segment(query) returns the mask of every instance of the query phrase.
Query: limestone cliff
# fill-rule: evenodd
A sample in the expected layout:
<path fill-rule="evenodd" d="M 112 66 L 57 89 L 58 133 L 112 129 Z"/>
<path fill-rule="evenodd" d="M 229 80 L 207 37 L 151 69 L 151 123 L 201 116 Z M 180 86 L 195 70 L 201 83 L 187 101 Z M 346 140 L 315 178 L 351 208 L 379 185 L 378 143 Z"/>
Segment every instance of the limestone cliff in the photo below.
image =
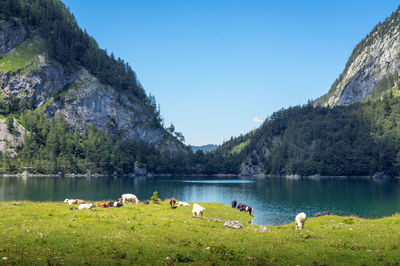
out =
<path fill-rule="evenodd" d="M 123 93 L 108 85 L 103 84 L 83 67 L 76 67 L 68 70 L 61 64 L 49 58 L 44 41 L 40 35 L 24 26 L 17 18 L 10 21 L 0 21 L 0 97 L 6 101 L 14 97 L 19 99 L 23 99 L 31 108 L 39 110 L 51 117 L 62 114 L 71 126 L 82 128 L 93 125 L 111 134 L 119 134 L 124 139 L 132 140 L 154 145 L 160 149 L 167 150 L 173 152 L 186 150 L 185 146 L 169 134 L 159 123 L 153 109 L 143 101 L 127 93 Z"/>
<path fill-rule="evenodd" d="M 349 105 L 370 98 L 379 98 L 389 93 L 395 94 L 399 94 L 399 88 L 400 46 L 400 8 L 387 19 L 383 23 L 379 23 L 356 47 L 353 51 L 347 63 L 344 71 L 332 86 L 330 90 L 327 94 L 315 101 L 323 106 Z"/>

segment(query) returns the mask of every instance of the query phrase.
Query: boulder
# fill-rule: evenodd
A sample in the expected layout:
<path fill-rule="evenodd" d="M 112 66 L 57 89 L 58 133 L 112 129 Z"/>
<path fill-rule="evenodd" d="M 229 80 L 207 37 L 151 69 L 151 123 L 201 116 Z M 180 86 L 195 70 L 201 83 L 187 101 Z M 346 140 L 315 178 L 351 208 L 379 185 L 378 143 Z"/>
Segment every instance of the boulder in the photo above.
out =
<path fill-rule="evenodd" d="M 243 228 L 243 227 L 239 221 L 225 221 L 224 223 L 224 227 L 234 228 L 235 229 L 239 229 Z"/>

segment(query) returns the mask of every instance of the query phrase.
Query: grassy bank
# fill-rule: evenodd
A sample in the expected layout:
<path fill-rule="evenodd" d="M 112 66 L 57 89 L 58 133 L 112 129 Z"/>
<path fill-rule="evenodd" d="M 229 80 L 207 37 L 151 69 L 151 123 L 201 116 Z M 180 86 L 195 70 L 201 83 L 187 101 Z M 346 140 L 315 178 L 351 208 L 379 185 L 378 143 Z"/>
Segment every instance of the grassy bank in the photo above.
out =
<path fill-rule="evenodd" d="M 205 207 L 204 219 L 192 218 L 191 207 L 179 207 L 171 211 L 168 203 L 141 205 L 130 204 L 121 208 L 114 208 L 72 211 L 66 203 L 41 203 L 25 202 L 15 205 L 11 202 L 1 202 L 0 207 L 0 256 L 9 258 L 0 262 L 4 264 L 46 264 L 50 265 L 61 264 L 71 265 L 84 264 L 96 265 L 127 264 L 155 265 L 184 263 L 199 264 L 254 264 L 264 265 L 273 264 L 296 265 L 355 265 L 392 265 L 400 263 L 400 216 L 369 220 L 352 217 L 326 216 L 308 219 L 304 231 L 295 231 L 294 223 L 270 227 L 273 232 L 260 232 L 258 226 L 248 224 L 251 217 L 247 214 L 218 203 L 205 203 L 200 205 Z M 225 220 L 239 220 L 246 228 L 237 230 L 222 227 Z"/>

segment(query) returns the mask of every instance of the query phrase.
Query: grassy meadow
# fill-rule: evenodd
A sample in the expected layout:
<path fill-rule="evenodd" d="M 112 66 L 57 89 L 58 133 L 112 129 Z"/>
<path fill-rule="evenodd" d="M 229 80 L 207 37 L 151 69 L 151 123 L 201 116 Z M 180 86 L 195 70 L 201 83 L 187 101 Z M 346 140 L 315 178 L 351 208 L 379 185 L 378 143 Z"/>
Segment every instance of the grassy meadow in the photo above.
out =
<path fill-rule="evenodd" d="M 316 218 L 310 218 L 306 221 L 304 230 L 296 232 L 294 223 L 278 226 L 270 226 L 271 232 L 260 232 L 259 227 L 248 223 L 251 219 L 250 215 L 218 203 L 200 203 L 205 209 L 203 219 L 193 218 L 191 213 L 192 207 L 179 207 L 172 210 L 166 200 L 159 204 L 142 205 L 129 204 L 120 208 L 94 208 L 94 210 L 70 210 L 71 206 L 61 202 L 23 202 L 16 204 L 12 202 L 0 202 L 0 259 L 0 264 L 47 265 L 82 265 L 119 265 L 171 265 L 185 263 L 195 265 L 203 264 L 234 265 L 400 265 L 400 215 L 379 219 L 362 219 L 355 217 L 325 216 Z M 223 223 L 227 220 L 239 220 L 245 229 L 236 229 L 224 228 Z"/>

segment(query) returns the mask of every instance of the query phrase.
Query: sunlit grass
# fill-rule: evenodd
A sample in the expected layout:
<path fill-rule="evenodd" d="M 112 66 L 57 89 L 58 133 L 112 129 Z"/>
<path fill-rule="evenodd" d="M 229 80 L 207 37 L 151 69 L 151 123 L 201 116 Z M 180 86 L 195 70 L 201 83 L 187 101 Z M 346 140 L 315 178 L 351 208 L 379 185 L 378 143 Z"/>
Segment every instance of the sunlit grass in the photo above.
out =
<path fill-rule="evenodd" d="M 316 265 L 320 264 L 335 265 L 371 265 L 400 263 L 400 215 L 382 219 L 370 220 L 353 217 L 326 216 L 308 219 L 304 231 L 295 231 L 294 223 L 270 227 L 273 232 L 260 232 L 258 226 L 248 224 L 252 216 L 218 203 L 200 203 L 206 208 L 203 219 L 192 218 L 191 207 L 179 207 L 172 210 L 167 201 L 160 204 L 140 205 L 130 204 L 121 208 L 114 208 L 87 210 L 70 210 L 70 206 L 63 203 L 40 203 L 26 202 L 16 205 L 10 202 L 0 203 L 0 257 L 8 257 L 3 263 L 30 264 L 61 264 L 74 265 L 87 263 L 96 265 L 125 264 L 155 265 L 180 263 L 203 264 L 253 264 Z M 238 220 L 244 225 L 244 229 L 229 229 L 224 227 L 222 222 L 228 220 Z"/>
<path fill-rule="evenodd" d="M 33 39 L 27 39 L 22 43 L 9 52 L 3 55 L 0 55 L 0 72 L 13 72 L 19 74 L 26 74 L 32 71 L 37 69 L 41 63 L 39 59 L 39 55 L 43 53 L 44 49 L 43 44 L 44 46 L 43 40 L 37 38 Z"/>

